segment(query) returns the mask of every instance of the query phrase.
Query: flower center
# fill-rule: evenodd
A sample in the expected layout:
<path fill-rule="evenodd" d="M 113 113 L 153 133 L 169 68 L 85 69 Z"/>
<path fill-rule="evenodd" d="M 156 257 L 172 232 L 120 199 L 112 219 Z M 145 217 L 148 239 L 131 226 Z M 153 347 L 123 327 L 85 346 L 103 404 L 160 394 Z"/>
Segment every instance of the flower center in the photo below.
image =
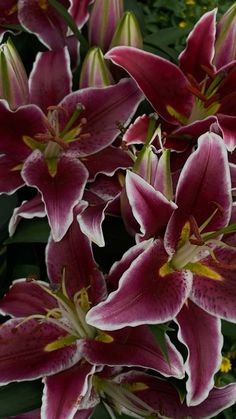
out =
<path fill-rule="evenodd" d="M 222 82 L 226 77 L 226 73 L 222 72 L 217 74 L 213 73 L 210 69 L 203 65 L 202 67 L 206 73 L 206 77 L 200 85 L 191 74 L 187 75 L 189 82 L 187 88 L 195 97 L 195 102 L 190 116 L 188 119 L 188 124 L 196 120 L 200 120 L 217 113 L 221 105 L 220 99 L 221 99 L 220 95 L 218 90 Z"/>
<path fill-rule="evenodd" d="M 195 97 L 195 101 L 192 108 L 190 116 L 183 115 L 171 106 L 167 105 L 167 110 L 171 116 L 172 116 L 183 125 L 187 125 L 197 120 L 201 120 L 206 118 L 217 113 L 222 103 L 222 99 L 219 90 L 220 87 L 226 78 L 228 74 L 224 71 L 220 72 L 217 74 L 210 69 L 206 66 L 202 65 L 202 69 L 205 71 L 206 75 L 203 81 L 200 83 L 190 74 L 185 75 L 190 83 L 186 87 Z"/>
<path fill-rule="evenodd" d="M 202 264 L 201 260 L 210 255 L 215 262 L 220 266 L 224 266 L 216 259 L 214 252 L 214 246 L 227 247 L 227 245 L 217 238 L 221 235 L 236 231 L 236 223 L 232 224 L 214 231 L 203 232 L 206 227 L 214 217 L 218 211 L 223 211 L 219 204 L 215 204 L 218 206 L 208 219 L 199 227 L 194 217 L 190 216 L 188 221 L 184 225 L 181 232 L 180 239 L 177 245 L 177 248 L 174 254 L 160 269 L 159 273 L 162 277 L 174 271 L 179 271 L 183 269 L 187 269 L 194 273 L 198 273 L 216 280 L 222 280 L 221 275 L 214 270 L 207 266 Z M 225 266 L 225 268 L 230 269 L 230 265 Z"/>
<path fill-rule="evenodd" d="M 38 149 L 43 153 L 47 162 L 49 171 L 52 176 L 55 176 L 57 168 L 57 160 L 62 152 L 66 152 L 69 148 L 71 143 L 91 137 L 89 133 L 84 133 L 84 128 L 87 123 L 87 119 L 81 115 L 85 109 L 83 105 L 79 103 L 71 117 L 70 117 L 62 130 L 60 130 L 60 122 L 59 117 L 61 112 L 63 117 L 67 116 L 67 110 L 61 106 L 52 106 L 48 107 L 48 113 L 43 122 L 44 122 L 45 132 L 36 133 L 33 137 L 27 136 L 23 136 L 23 141 L 33 150 Z"/>
<path fill-rule="evenodd" d="M 140 417 L 157 418 L 157 412 L 149 405 L 134 393 L 148 389 L 147 385 L 141 382 L 125 383 L 119 383 L 112 380 L 103 379 L 95 375 L 93 377 L 93 385 L 96 391 L 104 402 L 109 411 L 111 408 L 111 417 L 115 417 L 112 413 L 113 408 L 121 414 L 122 411 L 129 414 L 135 417 Z"/>

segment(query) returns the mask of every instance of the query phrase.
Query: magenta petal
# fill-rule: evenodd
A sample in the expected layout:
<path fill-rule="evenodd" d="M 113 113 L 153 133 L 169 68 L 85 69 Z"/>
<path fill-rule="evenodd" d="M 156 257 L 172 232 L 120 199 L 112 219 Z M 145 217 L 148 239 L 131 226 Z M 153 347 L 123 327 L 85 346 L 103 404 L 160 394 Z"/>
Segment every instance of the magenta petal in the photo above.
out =
<path fill-rule="evenodd" d="M 101 247 L 105 246 L 105 241 L 102 229 L 102 224 L 105 218 L 105 211 L 109 203 L 103 201 L 98 197 L 96 198 L 101 202 L 95 203 L 90 204 L 82 213 L 77 216 L 77 220 L 83 233 L 89 238 L 92 242 Z"/>
<path fill-rule="evenodd" d="M 133 163 L 131 158 L 128 153 L 120 148 L 112 146 L 110 146 L 97 153 L 88 156 L 82 160 L 89 173 L 89 181 L 94 180 L 94 179 L 98 173 L 105 174 L 109 176 L 113 175 L 117 170 L 123 168 L 132 167 Z"/>
<path fill-rule="evenodd" d="M 63 329 L 46 322 L 41 323 L 34 319 L 28 320 L 24 323 L 20 325 L 21 320 L 13 319 L 3 324 L 0 328 L 0 384 L 6 384 L 12 381 L 32 380 L 47 375 L 54 374 L 73 365 L 78 361 L 80 356 L 75 345 L 71 345 L 58 350 L 46 352 L 44 349 L 46 345 L 67 334 Z"/>
<path fill-rule="evenodd" d="M 123 139 L 123 141 L 128 145 L 137 144 L 141 143 L 142 144 L 146 143 L 145 142 L 148 131 L 150 120 L 146 114 L 144 114 L 135 119 L 134 123 L 130 125 L 124 134 Z"/>
<path fill-rule="evenodd" d="M 235 150 L 236 146 L 235 132 L 236 116 L 232 116 L 228 115 L 218 114 L 217 116 L 219 125 L 222 131 L 224 140 L 226 146 L 228 151 L 231 152 Z"/>
<path fill-rule="evenodd" d="M 134 217 L 139 223 L 142 236 L 147 239 L 155 236 L 161 233 L 166 226 L 173 211 L 177 208 L 175 204 L 167 199 L 163 194 L 156 190 L 138 175 L 129 171 L 126 175 L 126 188 L 127 196 L 131 206 Z"/>
<path fill-rule="evenodd" d="M 88 389 L 88 376 L 94 372 L 94 366 L 87 363 L 77 363 L 75 366 L 50 377 L 47 377 L 43 380 L 45 385 L 43 395 L 41 413 L 41 417 L 45 419 L 60 418 L 73 419 L 75 414 L 79 407 L 82 399 Z"/>
<path fill-rule="evenodd" d="M 8 315 L 15 317 L 25 317 L 36 314 L 41 314 L 46 315 L 49 309 L 51 309 L 57 306 L 57 301 L 50 295 L 40 287 L 40 284 L 46 286 L 45 282 L 21 279 L 20 279 L 13 282 L 13 284 L 7 293 L 0 301 L 0 310 L 1 314 Z"/>
<path fill-rule="evenodd" d="M 119 280 L 125 271 L 129 268 L 131 264 L 140 254 L 144 252 L 144 250 L 148 248 L 151 242 L 151 240 L 147 241 L 144 241 L 130 248 L 122 257 L 120 261 L 116 262 L 112 265 L 111 269 L 107 276 L 107 281 L 111 283 L 113 283 L 112 284 L 114 288 L 118 288 L 118 286 Z"/>
<path fill-rule="evenodd" d="M 194 99 L 192 95 L 187 88 L 188 81 L 183 73 L 177 66 L 166 60 L 158 56 L 142 50 L 131 47 L 117 47 L 112 49 L 106 54 L 106 58 L 110 59 L 116 64 L 124 68 L 136 81 L 141 89 L 156 111 L 165 119 L 169 122 L 176 124 L 178 124 L 177 120 L 168 113 L 167 106 L 170 106 L 183 115 L 188 117 L 191 111 Z"/>
<path fill-rule="evenodd" d="M 35 217 L 44 217 L 46 216 L 44 204 L 41 199 L 40 195 L 38 194 L 30 200 L 28 201 L 23 201 L 22 204 L 14 209 L 13 214 L 9 222 L 9 235 L 12 236 L 15 232 L 17 226 L 22 218 L 29 219 L 31 219 Z"/>
<path fill-rule="evenodd" d="M 79 28 L 80 28 L 85 24 L 88 19 L 89 16 L 88 7 L 94 0 L 70 0 L 71 5 L 69 9 L 69 11 L 72 16 L 78 27 Z"/>
<path fill-rule="evenodd" d="M 104 330 L 115 330 L 127 326 L 135 326 L 148 323 L 150 324 L 161 323 L 171 320 L 177 315 L 189 294 L 191 289 L 192 276 L 190 272 L 185 271 L 179 272 L 175 272 L 161 276 L 159 273 L 160 268 L 167 262 L 167 256 L 163 248 L 162 242 L 156 240 L 142 253 L 135 260 L 121 277 L 118 290 L 111 293 L 105 301 L 92 308 L 87 315 L 87 322 L 95 326 Z"/>
<path fill-rule="evenodd" d="M 47 0 L 41 4 L 41 3 L 34 0 L 20 0 L 18 3 L 18 17 L 22 26 L 28 31 L 34 33 L 38 35 L 41 42 L 45 45 L 51 49 L 57 49 L 65 46 L 65 38 L 67 29 L 67 25 L 63 19 L 58 13 L 53 6 L 51 6 Z M 63 6 L 69 7 L 69 0 L 62 0 L 61 2 Z"/>
<path fill-rule="evenodd" d="M 3 36 L 5 32 L 9 32 L 14 33 L 14 32 L 7 28 L 4 28 L 4 24 L 8 25 L 10 24 L 17 25 L 19 24 L 18 17 L 17 9 L 15 8 L 16 2 L 16 0 L 4 0 L 4 3 L 1 2 L 0 7 L 0 17 L 2 25 L 0 27 L 0 42 L 2 42 Z"/>
<path fill-rule="evenodd" d="M 106 291 L 104 279 L 94 259 L 92 251 L 91 243 L 87 237 L 82 233 L 76 218 L 75 218 L 63 239 L 57 242 L 50 238 L 46 249 L 46 258 L 48 273 L 51 283 L 56 284 L 61 284 L 63 268 L 65 271 L 65 283 L 67 291 L 70 297 L 73 298 L 74 294 L 82 288 L 88 288 L 89 295 L 91 302 L 95 304 L 105 297 Z"/>
<path fill-rule="evenodd" d="M 210 69 L 214 69 L 212 62 L 214 55 L 215 50 L 214 49 L 215 38 L 216 28 L 216 9 L 206 13 L 201 17 L 188 37 L 187 41 L 187 45 L 183 52 L 180 54 L 179 59 L 180 67 L 186 75 L 191 74 L 198 82 L 202 81 L 206 73 L 202 67 L 203 65 Z"/>
<path fill-rule="evenodd" d="M 214 114 L 201 120 L 193 121 L 191 124 L 183 125 L 179 127 L 173 131 L 171 133 L 167 138 L 165 143 L 166 147 L 174 150 L 184 152 L 188 147 L 192 147 L 197 140 L 199 136 L 207 132 L 207 131 L 211 131 L 212 124 L 217 123 L 217 118 Z"/>
<path fill-rule="evenodd" d="M 208 396 L 209 392 L 214 386 L 214 375 L 219 369 L 221 362 L 221 351 L 223 343 L 223 337 L 221 333 L 221 323 L 219 319 L 208 314 L 189 300 L 188 301 L 177 316 L 177 321 L 179 325 L 179 331 L 178 338 L 188 347 L 188 357 L 186 363 L 186 371 L 188 375 L 188 379 L 186 384 L 187 394 L 187 398 L 186 399 L 187 405 L 197 405 L 204 401 Z"/>
<path fill-rule="evenodd" d="M 140 372 L 132 372 L 134 371 L 119 375 L 117 378 L 118 382 L 129 383 L 141 382 L 147 385 L 147 389 L 142 391 L 137 391 L 135 394 L 139 397 L 155 410 L 163 417 L 174 419 L 184 419 L 188 418 L 195 419 L 210 419 L 228 407 L 235 404 L 236 396 L 236 385 L 235 383 L 219 388 L 214 387 L 210 392 L 206 400 L 196 406 L 192 406 L 188 407 L 185 402 L 181 402 L 179 395 L 175 387 L 168 381 Z"/>
<path fill-rule="evenodd" d="M 24 142 L 21 138 L 25 135 L 32 137 L 36 134 L 45 132 L 46 129 L 44 124 L 45 116 L 41 110 L 36 105 L 29 105 L 21 106 L 17 111 L 11 111 L 8 106 L 6 101 L 0 100 L 0 154 L 6 154 L 10 161 L 11 158 L 21 164 L 26 159 L 32 151 Z"/>
<path fill-rule="evenodd" d="M 210 231 L 214 231 L 220 228 L 227 226 L 230 218 L 232 201 L 231 194 L 231 182 L 227 154 L 223 139 L 214 133 L 206 133 L 199 138 L 198 145 L 198 149 L 190 155 L 182 170 L 178 183 L 176 193 L 176 203 L 178 207 L 173 213 L 167 227 L 165 238 L 165 247 L 168 253 L 174 253 L 184 224 L 188 221 L 190 216 L 194 217 L 199 227 L 213 214 L 217 204 L 221 206 L 224 212 L 218 211 L 203 232 Z M 221 167 L 220 171 L 217 169 Z"/>
<path fill-rule="evenodd" d="M 57 171 L 54 177 L 50 175 L 45 158 L 39 150 L 35 150 L 26 161 L 22 171 L 22 175 L 27 185 L 36 187 L 42 193 L 42 199 L 45 204 L 46 211 L 48 216 L 49 223 L 51 227 L 54 240 L 58 241 L 62 239 L 71 224 L 73 220 L 73 209 L 76 204 L 82 197 L 83 192 L 88 175 L 86 169 L 79 160 L 63 154 L 57 162 Z"/>
<path fill-rule="evenodd" d="M 14 169 L 18 166 L 19 162 L 16 161 L 3 155 L 3 156 L 0 157 L 0 193 L 4 193 L 11 194 L 13 193 L 22 186 L 24 185 L 24 182 L 21 176 L 20 170 L 16 170 Z"/>
<path fill-rule="evenodd" d="M 83 127 L 82 134 L 88 134 L 91 136 L 81 136 L 79 141 L 70 144 L 70 149 L 75 151 L 83 157 L 94 154 L 102 150 L 111 145 L 114 140 L 120 133 L 117 123 L 124 125 L 128 124 L 136 109 L 140 102 L 144 97 L 133 80 L 127 78 L 114 85 L 103 88 L 86 88 L 68 95 L 60 104 L 67 112 L 68 116 L 62 111 L 59 118 L 61 129 L 63 129 L 70 118 L 74 113 L 79 104 L 83 105 L 85 109 L 80 116 L 86 118 L 87 122 Z"/>
<path fill-rule="evenodd" d="M 29 82 L 30 84 L 30 102 L 36 104 L 46 113 L 49 106 L 56 105 L 68 94 L 71 92 L 72 76 L 70 69 L 70 60 L 68 50 L 66 48 L 55 51 L 51 51 L 40 53 L 37 56 L 31 73 Z"/>
<path fill-rule="evenodd" d="M 191 295 L 191 299 L 204 310 L 213 315 L 220 317 L 229 321 L 236 322 L 236 282 L 235 278 L 236 272 L 235 262 L 236 254 L 235 249 L 229 248 L 216 248 L 214 251 L 218 263 L 213 260 L 211 256 L 203 260 L 202 263 L 218 274 L 221 279 L 213 279 L 203 275 L 198 274 L 194 274 L 192 294 Z"/>
<path fill-rule="evenodd" d="M 166 360 L 152 334 L 146 325 L 133 328 L 126 328 L 119 331 L 110 332 L 109 335 L 114 339 L 111 343 L 106 343 L 98 340 L 82 339 L 79 344 L 79 349 L 87 361 L 93 364 L 100 365 L 119 366 L 125 366 L 130 367 L 135 366 L 154 369 L 166 376 L 173 376 L 177 378 L 183 378 L 184 372 L 183 360 L 178 352 L 167 336 L 166 339 L 169 362 Z"/>

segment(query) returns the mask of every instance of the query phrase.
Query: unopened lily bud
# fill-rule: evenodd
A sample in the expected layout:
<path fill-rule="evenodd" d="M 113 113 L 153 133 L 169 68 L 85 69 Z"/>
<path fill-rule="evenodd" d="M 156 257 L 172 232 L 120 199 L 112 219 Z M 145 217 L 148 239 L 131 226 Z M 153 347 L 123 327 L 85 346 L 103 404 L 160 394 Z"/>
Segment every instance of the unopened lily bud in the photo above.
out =
<path fill-rule="evenodd" d="M 110 45 L 109 49 L 110 49 L 116 46 L 130 46 L 142 49 L 143 45 L 142 35 L 140 29 L 138 21 L 134 13 L 130 11 L 126 11 L 123 15 L 118 24 Z"/>
<path fill-rule="evenodd" d="M 103 53 L 99 47 L 92 47 L 88 52 L 83 62 L 80 77 L 80 88 L 93 87 L 105 87 L 115 83 L 114 82 L 111 74 L 104 59 Z"/>
<path fill-rule="evenodd" d="M 89 42 L 91 46 L 99 46 L 103 52 L 107 51 L 111 42 L 113 36 L 117 25 L 123 13 L 123 0 L 95 0 L 91 13 L 88 25 L 89 25 L 88 31 L 89 33 Z"/>
<path fill-rule="evenodd" d="M 27 104 L 29 100 L 29 92 L 27 75 L 20 57 L 10 38 L 9 37 L 8 41 L 0 46 L 0 98 L 7 100 L 11 109 L 15 109 L 22 105 Z"/>
<path fill-rule="evenodd" d="M 217 70 L 218 69 L 236 59 L 236 3 L 234 3 L 226 12 L 221 18 L 217 24 L 216 37 L 215 50 L 215 54 L 213 62 L 216 66 Z"/>

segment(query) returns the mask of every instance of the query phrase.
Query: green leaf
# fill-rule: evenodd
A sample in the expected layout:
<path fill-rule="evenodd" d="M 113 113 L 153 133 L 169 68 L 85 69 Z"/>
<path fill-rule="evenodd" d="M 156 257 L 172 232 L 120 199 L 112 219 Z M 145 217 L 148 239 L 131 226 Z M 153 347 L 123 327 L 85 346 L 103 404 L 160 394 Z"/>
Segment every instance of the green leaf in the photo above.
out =
<path fill-rule="evenodd" d="M 168 326 L 163 324 L 164 325 L 149 325 L 151 331 L 155 338 L 164 357 L 169 364 L 169 358 L 167 346 L 166 342 L 166 338 L 165 334 L 167 330 L 170 330 Z"/>
<path fill-rule="evenodd" d="M 4 244 L 23 243 L 47 243 L 50 232 L 50 228 L 46 219 L 47 218 L 37 218 L 30 220 L 22 220 L 19 225 L 14 235 L 6 240 Z"/>
<path fill-rule="evenodd" d="M 30 276 L 38 278 L 40 277 L 40 270 L 38 266 L 30 264 L 26 264 L 18 265 L 18 264 L 14 266 L 12 275 L 14 279 L 21 278 L 26 278 Z"/>
<path fill-rule="evenodd" d="M 229 321 L 222 320 L 222 332 L 224 336 L 227 336 L 231 338 L 236 338 L 236 324 L 228 322 Z"/>
<path fill-rule="evenodd" d="M 4 419 L 26 412 L 39 408 L 40 408 L 42 395 L 43 385 L 38 379 L 37 381 L 24 382 L 16 383 L 11 383 L 6 386 L 0 387 L 0 419 Z"/>
<path fill-rule="evenodd" d="M 85 39 L 81 33 L 72 17 L 67 11 L 66 9 L 59 1 L 55 0 L 49 0 L 49 2 L 57 11 L 62 17 L 77 38 L 80 42 L 81 49 L 83 50 L 83 54 L 88 50 L 89 46 L 86 39 Z"/>
<path fill-rule="evenodd" d="M 176 41 L 184 37 L 189 33 L 190 29 L 191 28 L 170 27 L 172 28 L 165 28 L 158 31 L 152 34 L 147 36 L 144 38 L 144 42 L 146 42 L 154 46 L 158 46 L 162 45 L 163 46 L 173 45 L 177 42 Z"/>

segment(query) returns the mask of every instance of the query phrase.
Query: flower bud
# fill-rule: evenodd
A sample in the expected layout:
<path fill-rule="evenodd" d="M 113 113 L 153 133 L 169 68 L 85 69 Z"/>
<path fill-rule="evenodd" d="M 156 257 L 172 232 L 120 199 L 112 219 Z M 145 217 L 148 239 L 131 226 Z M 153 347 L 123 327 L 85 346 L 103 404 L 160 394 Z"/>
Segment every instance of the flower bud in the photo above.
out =
<path fill-rule="evenodd" d="M 10 38 L 5 43 L 0 46 L 0 98 L 7 100 L 11 109 L 15 109 L 22 105 L 28 103 L 29 99 L 29 94 L 28 81 L 26 73 L 23 64 L 19 55 Z"/>
<path fill-rule="evenodd" d="M 130 11 L 126 11 L 123 15 L 118 24 L 110 45 L 109 49 L 110 49 L 116 46 L 130 46 L 142 49 L 143 46 L 143 42 L 141 33 L 137 19 L 134 13 Z"/>
<path fill-rule="evenodd" d="M 236 59 L 236 3 L 234 3 L 223 16 L 222 16 L 217 25 L 216 36 L 215 50 L 215 54 L 213 62 L 218 70 L 225 65 Z"/>
<path fill-rule="evenodd" d="M 99 47 L 92 47 L 88 52 L 83 62 L 80 77 L 80 88 L 93 87 L 105 87 L 110 85 L 114 83 L 112 76 L 105 62 L 103 54 Z"/>
<path fill-rule="evenodd" d="M 89 26 L 88 30 L 89 40 L 91 46 L 99 46 L 103 52 L 107 51 L 110 44 L 116 28 L 117 24 L 122 16 L 123 10 L 123 0 L 95 0 L 91 13 L 89 21 Z"/>

